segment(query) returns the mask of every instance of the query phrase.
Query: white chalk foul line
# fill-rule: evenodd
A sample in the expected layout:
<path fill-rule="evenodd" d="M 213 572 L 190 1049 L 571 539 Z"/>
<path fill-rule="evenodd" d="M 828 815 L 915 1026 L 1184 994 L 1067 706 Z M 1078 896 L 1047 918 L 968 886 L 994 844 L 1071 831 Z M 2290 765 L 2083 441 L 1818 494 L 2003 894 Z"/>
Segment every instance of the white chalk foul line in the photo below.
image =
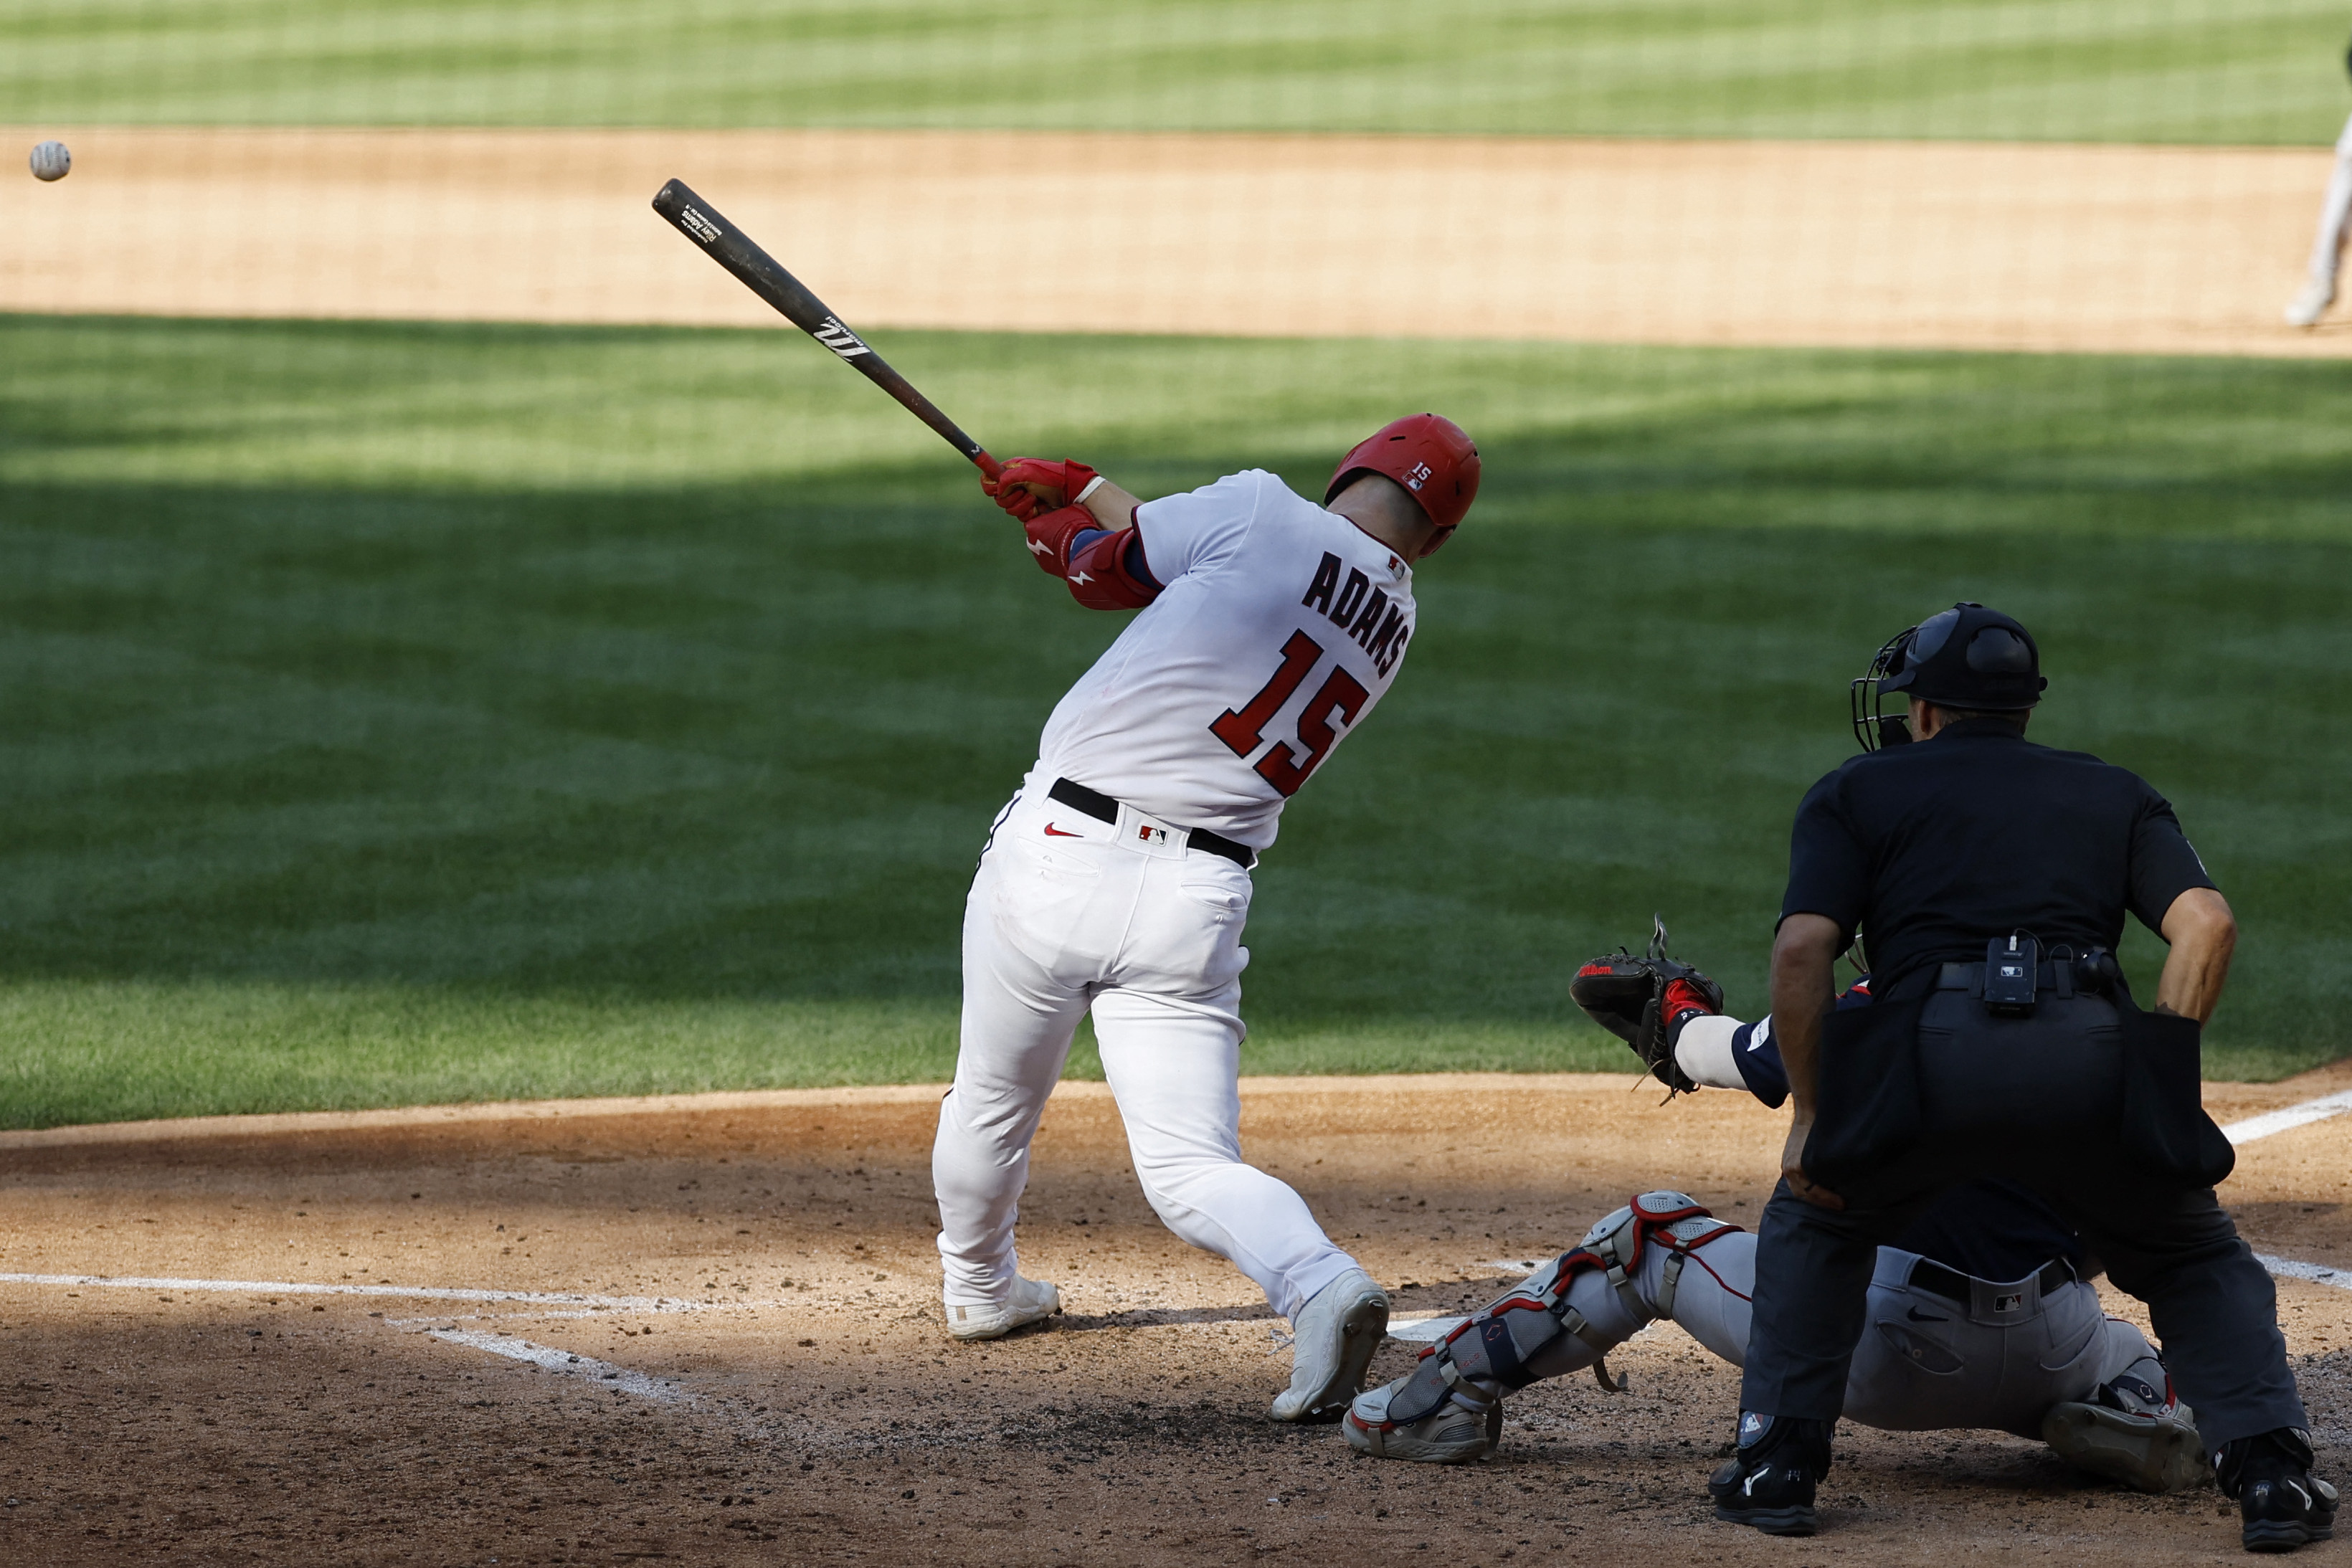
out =
<path fill-rule="evenodd" d="M 2352 1091 L 2346 1091 L 2230 1124 L 2220 1129 L 2233 1145 L 2242 1145 L 2352 1111 Z"/>
<path fill-rule="evenodd" d="M 2273 1276 L 2299 1280 L 2352 1291 L 2352 1270 L 2339 1269 L 2257 1252 L 2252 1255 Z"/>
<path fill-rule="evenodd" d="M 604 1296 L 592 1294 L 383 1284 L 330 1284 L 307 1282 L 18 1273 L 0 1272 L 0 1284 L 17 1284 L 274 1295 L 320 1295 L 495 1303 L 520 1303 L 597 1310 L 670 1313 L 705 1311 L 725 1306 L 764 1307 L 778 1303 L 764 1301 L 719 1302 L 661 1298 Z"/>
<path fill-rule="evenodd" d="M 1419 1343 L 1433 1343 L 1465 1320 L 1460 1315 L 1417 1316 L 1391 1317 L 1387 1329 L 1387 1337 L 1402 1342 Z"/>
<path fill-rule="evenodd" d="M 661 1401 L 682 1398 L 681 1391 L 674 1385 L 614 1364 L 528 1342 L 518 1337 L 499 1333 L 449 1328 L 425 1331 L 435 1340 L 473 1348 L 537 1365 L 553 1373 L 582 1377 L 617 1392 Z"/>

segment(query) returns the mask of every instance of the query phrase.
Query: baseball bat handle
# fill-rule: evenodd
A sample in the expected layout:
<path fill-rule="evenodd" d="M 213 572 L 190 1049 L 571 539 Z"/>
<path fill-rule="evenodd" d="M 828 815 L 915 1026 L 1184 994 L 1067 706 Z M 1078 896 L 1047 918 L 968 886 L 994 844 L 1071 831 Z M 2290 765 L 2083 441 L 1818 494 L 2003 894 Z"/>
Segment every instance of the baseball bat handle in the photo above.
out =
<path fill-rule="evenodd" d="M 1003 468 L 988 452 L 866 344 L 803 284 L 736 226 L 679 180 L 668 180 L 652 200 L 654 210 L 696 243 L 740 281 L 837 357 L 872 381 L 993 480 Z"/>

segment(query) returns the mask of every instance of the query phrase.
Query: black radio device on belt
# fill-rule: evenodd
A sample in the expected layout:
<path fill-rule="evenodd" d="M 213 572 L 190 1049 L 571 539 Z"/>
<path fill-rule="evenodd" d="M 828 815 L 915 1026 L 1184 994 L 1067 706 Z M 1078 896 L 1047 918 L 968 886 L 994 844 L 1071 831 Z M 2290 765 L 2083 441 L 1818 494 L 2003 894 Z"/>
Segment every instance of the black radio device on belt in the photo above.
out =
<path fill-rule="evenodd" d="M 1988 946 L 1982 1000 L 1987 1009 L 1996 1014 L 2021 1015 L 2033 1012 L 2039 975 L 2039 945 L 2036 937 L 2021 933 L 2012 933 L 2009 937 L 1994 939 Z"/>

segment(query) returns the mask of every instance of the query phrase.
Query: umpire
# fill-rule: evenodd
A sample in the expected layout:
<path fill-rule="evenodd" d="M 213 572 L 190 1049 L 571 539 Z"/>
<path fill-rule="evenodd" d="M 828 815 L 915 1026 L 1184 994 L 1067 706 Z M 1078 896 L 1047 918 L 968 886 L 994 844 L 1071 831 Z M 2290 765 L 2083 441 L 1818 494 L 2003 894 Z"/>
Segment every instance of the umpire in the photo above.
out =
<path fill-rule="evenodd" d="M 2025 1180 L 2072 1219 L 2116 1286 L 2145 1301 L 2225 1494 L 2240 1499 L 2247 1549 L 2283 1552 L 2329 1536 L 2336 1494 L 2309 1473 L 2314 1456 L 2276 1319 L 2273 1286 L 2216 1200 L 2232 1153 L 2199 1103 L 2199 1028 L 2217 1005 L 2235 941 L 2235 922 L 2162 796 L 2126 769 L 2026 741 L 2027 722 L 2044 688 L 2035 641 L 2016 620 L 1962 602 L 1888 642 L 1853 693 L 1863 754 L 1818 782 L 1800 806 L 1772 965 L 1772 1011 L 1796 1105 L 1782 1176 L 1760 1221 L 1756 1290 L 1736 1455 L 1710 1481 L 1717 1518 L 1779 1534 L 1811 1534 L 1875 1254 L 1940 1189 L 1975 1176 Z M 2127 911 L 2170 944 L 2152 1014 L 2138 1010 L 2113 958 Z M 1877 997 L 1872 1006 L 1832 1013 L 1833 964 L 1862 936 Z M 1969 1312 L 1996 1323 L 2066 1263 L 2059 1260 Z M 1907 720 L 1882 711 L 1888 697 L 1908 699 Z"/>

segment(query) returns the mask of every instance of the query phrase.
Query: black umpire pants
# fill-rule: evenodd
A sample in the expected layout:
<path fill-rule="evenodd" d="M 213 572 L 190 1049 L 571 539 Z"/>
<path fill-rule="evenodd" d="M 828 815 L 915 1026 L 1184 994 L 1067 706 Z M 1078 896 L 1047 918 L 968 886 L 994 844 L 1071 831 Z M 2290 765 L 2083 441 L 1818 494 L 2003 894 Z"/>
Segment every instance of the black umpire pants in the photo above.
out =
<path fill-rule="evenodd" d="M 2101 997 L 2043 998 L 2027 1019 L 1995 1018 L 1966 991 L 1944 990 L 1928 998 L 1917 1038 L 1923 1134 L 1916 1148 L 1843 1196 L 1848 1207 L 1834 1212 L 1801 1200 L 1781 1182 L 1759 1220 L 1752 1329 L 1743 1381 L 1742 1409 L 1771 1416 L 1834 1420 L 1841 1413 L 1849 1364 L 1865 1325 L 1865 1301 L 1878 1245 L 1891 1243 L 1921 1207 L 1945 1187 L 1976 1176 L 2003 1177 L 2032 1186 L 2074 1226 L 2117 1287 L 2147 1303 L 2178 1395 L 2193 1408 L 2208 1452 L 2237 1437 L 2306 1423 L 2276 1322 L 2274 1286 L 2209 1187 L 2185 1190 L 2153 1183 L 2124 1158 L 2116 1137 L 2122 1103 L 2121 1040 L 2113 1005 Z"/>

